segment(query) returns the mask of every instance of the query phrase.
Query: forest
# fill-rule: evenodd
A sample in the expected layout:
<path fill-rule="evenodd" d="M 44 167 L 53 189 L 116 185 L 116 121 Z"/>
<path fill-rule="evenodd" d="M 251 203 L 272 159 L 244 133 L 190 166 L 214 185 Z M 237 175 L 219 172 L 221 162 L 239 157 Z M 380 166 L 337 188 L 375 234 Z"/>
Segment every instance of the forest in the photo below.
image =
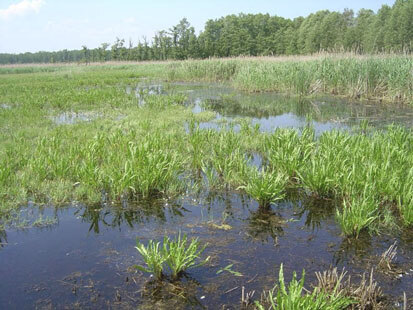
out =
<path fill-rule="evenodd" d="M 106 42 L 95 48 L 82 47 L 78 50 L 64 50 L 52 52 L 40 51 L 35 53 L 7 54 L 0 54 L 0 64 L 86 62 L 168 60 L 201 59 L 213 57 L 256 56 L 291 55 L 311 54 L 323 51 L 334 52 L 352 52 L 360 54 L 383 53 L 411 53 L 413 49 L 413 0 L 396 0 L 393 6 L 383 5 L 377 12 L 367 9 L 362 9 L 356 13 L 349 8 L 341 12 L 322 10 L 305 17 L 290 19 L 268 14 L 248 14 L 230 15 L 206 22 L 204 29 L 198 34 L 185 17 L 176 25 L 167 30 L 158 31 L 151 40 L 144 38 L 135 44 L 130 38 L 128 42 L 118 37 L 113 44 Z"/>

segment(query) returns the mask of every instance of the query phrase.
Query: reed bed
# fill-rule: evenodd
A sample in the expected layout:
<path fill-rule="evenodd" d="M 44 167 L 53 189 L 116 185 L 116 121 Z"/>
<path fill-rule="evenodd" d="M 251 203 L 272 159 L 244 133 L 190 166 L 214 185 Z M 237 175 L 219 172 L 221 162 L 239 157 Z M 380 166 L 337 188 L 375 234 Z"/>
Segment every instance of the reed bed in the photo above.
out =
<path fill-rule="evenodd" d="M 227 82 L 240 89 L 252 92 L 274 91 L 286 93 L 291 93 L 304 96 L 320 93 L 325 93 L 357 99 L 371 99 L 387 101 L 395 101 L 413 104 L 413 58 L 409 56 L 402 56 L 382 57 L 378 56 L 364 57 L 345 56 L 341 57 L 327 54 L 317 57 L 300 59 L 299 57 L 291 58 L 281 61 L 275 61 L 270 58 L 240 58 L 219 60 L 219 59 L 196 61 L 175 62 L 170 64 L 167 71 L 168 80 L 191 80 L 222 81 Z"/>

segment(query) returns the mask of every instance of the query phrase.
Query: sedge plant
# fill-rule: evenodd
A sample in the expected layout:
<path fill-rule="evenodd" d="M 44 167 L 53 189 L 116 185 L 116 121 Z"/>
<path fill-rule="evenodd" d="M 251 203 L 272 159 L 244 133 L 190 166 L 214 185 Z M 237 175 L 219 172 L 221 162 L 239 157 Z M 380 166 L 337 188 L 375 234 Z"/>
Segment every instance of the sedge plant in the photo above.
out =
<path fill-rule="evenodd" d="M 275 202 L 284 198 L 285 194 L 284 192 L 288 179 L 286 175 L 280 172 L 271 171 L 267 171 L 263 169 L 260 171 L 254 167 L 249 169 L 246 185 L 240 187 L 240 189 L 244 189 L 246 193 L 258 202 L 260 207 L 268 207 L 270 204 Z"/>
<path fill-rule="evenodd" d="M 150 240 L 146 246 L 138 240 L 136 248 L 143 258 L 146 266 L 135 265 L 135 267 L 140 270 L 145 272 L 152 273 L 157 280 L 161 280 L 168 277 L 168 267 L 170 272 L 170 279 L 173 281 L 178 280 L 183 273 L 189 269 L 200 266 L 208 262 L 209 258 L 201 259 L 201 255 L 205 249 L 207 245 L 202 246 L 197 238 L 193 239 L 189 242 L 186 233 L 182 237 L 180 232 L 177 237 L 173 239 L 165 236 L 163 240 L 163 243 Z"/>
<path fill-rule="evenodd" d="M 330 292 L 329 293 L 315 289 L 311 292 L 304 288 L 305 274 L 304 269 L 300 280 L 298 280 L 295 272 L 293 273 L 293 277 L 290 283 L 286 284 L 285 281 L 283 271 L 283 265 L 281 264 L 279 275 L 279 284 L 267 293 L 264 294 L 264 299 L 260 302 L 256 301 L 256 307 L 260 310 L 268 309 L 275 310 L 338 310 L 345 309 L 353 303 L 352 300 L 342 295 L 342 294 L 337 287 Z"/>

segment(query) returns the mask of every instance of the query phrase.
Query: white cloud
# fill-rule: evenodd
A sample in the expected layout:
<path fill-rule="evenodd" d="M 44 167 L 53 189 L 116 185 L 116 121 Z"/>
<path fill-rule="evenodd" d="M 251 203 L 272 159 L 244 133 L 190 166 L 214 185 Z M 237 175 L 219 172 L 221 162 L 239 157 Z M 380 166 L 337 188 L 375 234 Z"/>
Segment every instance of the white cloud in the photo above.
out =
<path fill-rule="evenodd" d="M 4 20 L 12 18 L 18 16 L 22 16 L 28 13 L 33 12 L 38 12 L 43 5 L 45 4 L 45 0 L 24 0 L 17 3 L 11 5 L 5 9 L 0 9 L 0 19 L 4 19 Z"/>

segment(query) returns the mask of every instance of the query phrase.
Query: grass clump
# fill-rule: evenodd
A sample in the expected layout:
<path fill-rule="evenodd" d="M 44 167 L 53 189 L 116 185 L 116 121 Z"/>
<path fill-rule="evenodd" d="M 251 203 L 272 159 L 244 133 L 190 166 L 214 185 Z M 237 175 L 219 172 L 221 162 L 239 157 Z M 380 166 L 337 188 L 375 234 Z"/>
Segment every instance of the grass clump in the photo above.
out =
<path fill-rule="evenodd" d="M 336 310 L 345 309 L 353 303 L 351 299 L 342 295 L 338 288 L 338 284 L 330 293 L 323 290 L 314 289 L 311 293 L 304 288 L 305 274 L 304 270 L 300 280 L 297 280 L 297 276 L 295 272 L 293 273 L 293 277 L 290 283 L 286 284 L 284 278 L 283 269 L 283 265 L 281 265 L 279 273 L 279 284 L 271 290 L 263 295 L 261 302 L 256 301 L 256 307 L 260 310 L 270 309 L 277 310 L 312 310 L 316 309 L 321 310 Z"/>
<path fill-rule="evenodd" d="M 158 281 L 166 277 L 168 268 L 170 271 L 170 277 L 172 281 L 178 280 L 188 269 L 194 268 L 204 264 L 209 260 L 209 256 L 205 259 L 201 259 L 201 255 L 205 249 L 207 245 L 201 246 L 197 238 L 188 242 L 187 236 L 185 233 L 182 237 L 180 232 L 177 237 L 173 239 L 165 236 L 163 240 L 163 244 L 149 240 L 147 247 L 138 240 L 136 248 L 143 258 L 146 265 L 146 267 L 137 265 L 136 268 L 145 272 L 148 272 L 153 274 Z"/>
<path fill-rule="evenodd" d="M 154 242 L 153 240 L 149 240 L 147 246 L 146 246 L 138 241 L 136 247 L 135 247 L 141 255 L 146 265 L 146 267 L 138 265 L 134 266 L 138 269 L 145 272 L 152 273 L 156 279 L 162 279 L 164 275 L 164 265 L 166 258 L 163 253 L 161 243 L 159 242 Z"/>
<path fill-rule="evenodd" d="M 259 206 L 265 208 L 270 206 L 270 204 L 282 199 L 285 197 L 285 190 L 288 178 L 285 174 L 272 171 L 267 171 L 263 169 L 260 171 L 255 168 L 250 168 L 246 180 L 246 185 L 239 188 L 244 189 L 247 194 L 253 198 L 258 202 Z"/>
<path fill-rule="evenodd" d="M 374 228 L 374 224 L 378 219 L 378 207 L 377 209 L 378 202 L 370 195 L 365 193 L 360 196 L 356 195 L 352 196 L 349 201 L 344 198 L 342 211 L 338 210 L 336 212 L 336 218 L 341 228 L 343 233 L 347 236 L 352 236 L 358 238 L 359 234 L 364 230 L 368 230 L 372 231 Z"/>

